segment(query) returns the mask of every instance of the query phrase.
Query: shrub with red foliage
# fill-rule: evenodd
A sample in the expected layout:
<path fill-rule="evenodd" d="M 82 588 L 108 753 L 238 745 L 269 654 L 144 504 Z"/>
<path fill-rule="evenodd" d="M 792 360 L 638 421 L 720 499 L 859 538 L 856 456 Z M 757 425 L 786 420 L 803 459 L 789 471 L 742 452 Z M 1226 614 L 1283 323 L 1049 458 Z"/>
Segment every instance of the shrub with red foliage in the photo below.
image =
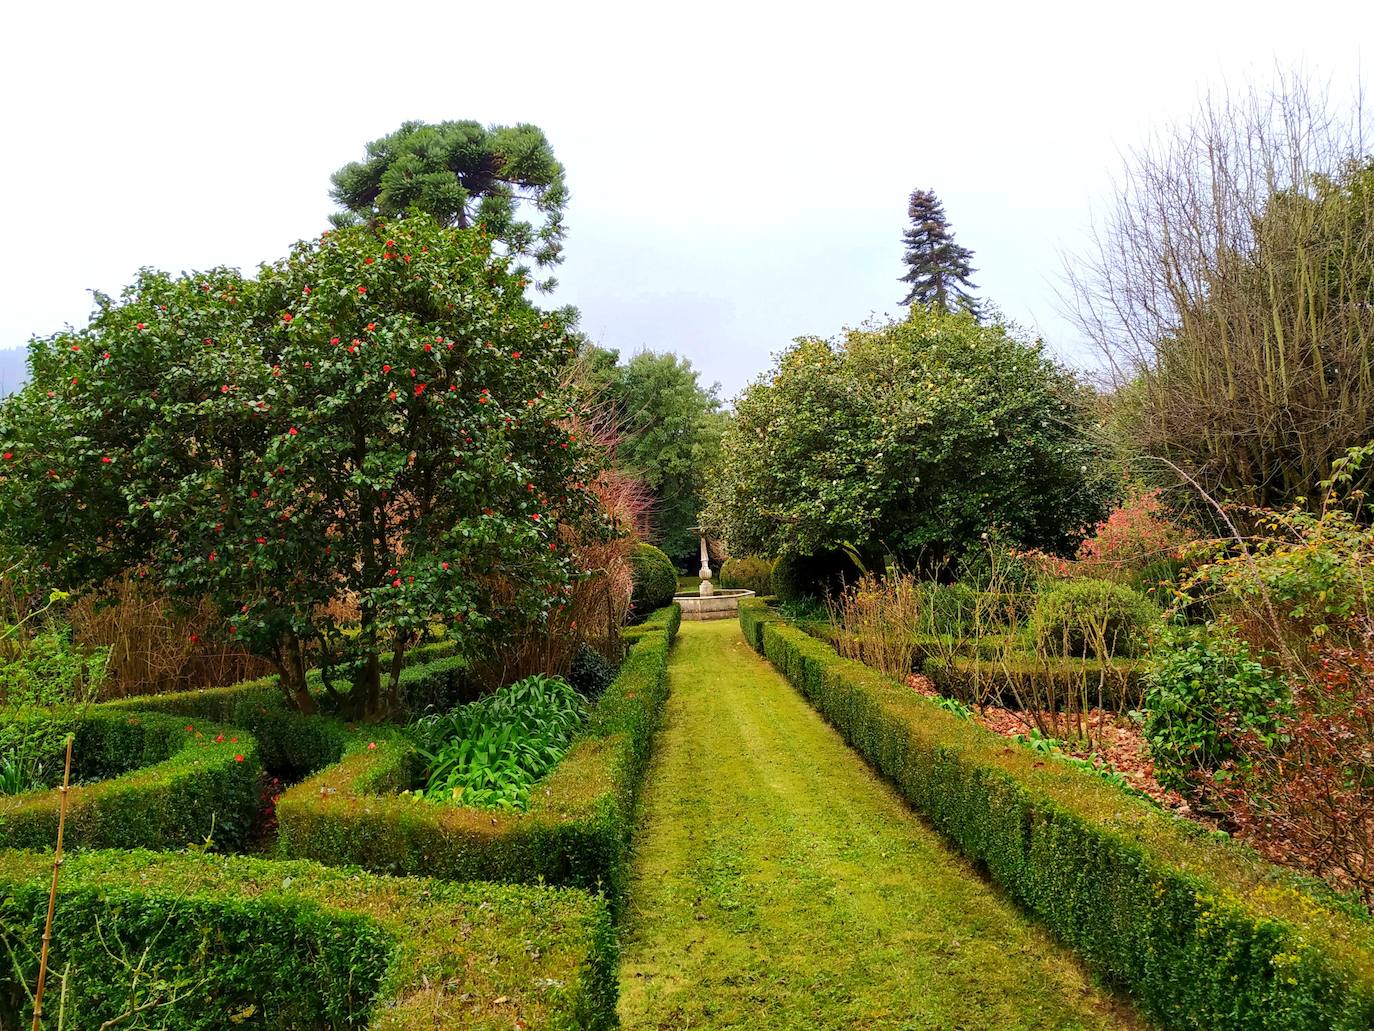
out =
<path fill-rule="evenodd" d="M 1097 524 L 1092 534 L 1083 541 L 1077 553 L 1077 574 L 1112 579 L 1130 577 L 1155 564 L 1173 559 L 1188 537 L 1165 506 L 1158 490 L 1146 492 L 1134 491 L 1104 520 Z"/>
<path fill-rule="evenodd" d="M 1269 859 L 1308 870 L 1340 888 L 1357 892 L 1366 905 L 1374 905 L 1374 625 L 1366 625 L 1353 647 L 1326 647 L 1320 652 L 1312 678 L 1297 678 L 1293 688 L 1293 714 L 1282 726 L 1283 745 L 1271 750 L 1253 733 L 1241 737 L 1242 759 L 1228 765 L 1235 776 L 1220 787 L 1237 833 Z"/>

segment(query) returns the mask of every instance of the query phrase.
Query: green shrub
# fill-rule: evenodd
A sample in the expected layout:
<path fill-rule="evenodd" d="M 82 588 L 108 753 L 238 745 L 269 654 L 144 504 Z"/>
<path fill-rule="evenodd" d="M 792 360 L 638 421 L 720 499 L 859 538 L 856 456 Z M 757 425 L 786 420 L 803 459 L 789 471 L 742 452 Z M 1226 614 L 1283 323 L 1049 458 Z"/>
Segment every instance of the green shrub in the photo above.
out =
<path fill-rule="evenodd" d="M 1024 707 L 1081 710 L 1094 706 L 1122 712 L 1138 708 L 1143 700 L 1139 664 L 1132 660 L 1103 660 L 999 652 L 1004 646 L 985 640 L 974 643 L 975 656 L 934 653 L 925 659 L 921 669 L 940 693 L 970 704 L 996 704 L 1016 708 Z"/>
<path fill-rule="evenodd" d="M 49 753 L 43 762 L 48 788 L 0 797 L 0 841 L 9 847 L 49 848 L 56 839 L 59 793 L 65 732 L 74 732 L 72 788 L 69 793 L 64 841 L 71 848 L 144 848 L 177 849 L 212 837 L 219 847 L 233 848 L 245 842 L 257 811 L 260 764 L 255 740 L 243 730 L 153 713 L 123 713 L 91 709 L 69 720 L 57 720 L 62 735 L 49 735 Z M 13 722 L 4 727 L 6 734 L 16 729 Z"/>
<path fill-rule="evenodd" d="M 65 860 L 57 899 L 46 1013 L 58 1013 L 57 976 L 70 969 L 62 1004 L 67 1027 L 154 1027 L 175 1031 L 229 1031 L 236 1028 L 361 1028 L 384 1029 L 529 1027 L 567 1031 L 615 1027 L 616 980 L 613 932 L 604 902 L 580 892 L 547 888 L 449 884 L 413 878 L 382 878 L 300 862 L 273 862 L 242 857 L 138 852 L 84 852 Z M 8 957 L 0 967 L 0 1027 L 29 1026 L 28 991 L 36 979 L 37 948 L 47 908 L 52 857 L 40 853 L 0 852 L 0 948 Z M 118 1019 L 132 1006 L 146 1006 L 133 1022 Z"/>
<path fill-rule="evenodd" d="M 104 678 L 109 648 L 81 649 L 72 642 L 70 627 L 52 621 L 27 640 L 6 640 L 5 654 L 0 655 L 0 706 L 56 705 L 78 703 L 93 699 Z M 0 636 L 9 628 L 0 621 Z"/>
<path fill-rule="evenodd" d="M 959 583 L 935 586 L 928 592 L 928 630 L 931 634 L 961 636 L 974 630 L 978 615 L 979 595 L 972 587 Z"/>
<path fill-rule="evenodd" d="M 423 796 L 432 801 L 478 807 L 523 810 L 527 808 L 531 786 L 561 761 L 585 717 L 586 700 L 562 678 L 534 674 L 446 714 L 427 717 L 408 727 L 408 733 L 426 764 Z"/>
<path fill-rule="evenodd" d="M 678 580 L 676 569 L 666 554 L 652 545 L 642 543 L 635 546 L 630 558 L 633 581 L 632 606 L 636 615 L 642 615 L 671 604 L 677 590 Z"/>
<path fill-rule="evenodd" d="M 579 648 L 571 664 L 567 678 L 574 689 L 588 699 L 597 699 L 614 679 L 618 667 L 585 641 Z"/>
<path fill-rule="evenodd" d="M 1268 670 L 1252 655 L 1247 644 L 1224 626 L 1169 628 L 1151 653 L 1147 670 L 1144 706 L 1149 713 L 1144 728 L 1158 779 L 1164 785 L 1192 794 L 1200 788 L 1199 776 L 1206 777 L 1242 754 L 1236 744 L 1243 735 L 1256 734 L 1267 744 L 1275 744 L 1284 716 L 1289 710 L 1290 693 L 1282 678 Z"/>
<path fill-rule="evenodd" d="M 793 602 L 839 595 L 846 582 L 858 579 L 859 570 L 850 558 L 842 552 L 825 552 L 813 555 L 789 555 L 778 558 L 773 567 L 770 579 L 772 593 L 782 602 Z"/>
<path fill-rule="evenodd" d="M 1137 654 L 1159 621 L 1159 612 L 1149 601 L 1127 587 L 1104 580 L 1076 578 L 1040 595 L 1032 617 L 1037 644 L 1052 654 L 1099 657 Z"/>
<path fill-rule="evenodd" d="M 676 604 L 655 613 L 635 630 L 636 639 L 616 677 L 587 716 L 585 727 L 561 762 L 532 789 L 526 812 L 427 804 L 400 793 L 417 786 L 424 771 L 424 759 L 402 732 L 381 727 L 355 735 L 341 761 L 288 790 L 277 802 L 281 853 L 337 865 L 357 865 L 381 873 L 421 873 L 447 879 L 562 884 L 605 891 L 618 906 L 628 874 L 628 849 L 635 803 L 667 695 L 666 659 L 681 618 Z"/>
<path fill-rule="evenodd" d="M 1146 1016 L 1162 1027 L 1274 1031 L 1364 1029 L 1374 1025 L 1374 922 L 1321 885 L 1263 862 L 1247 849 L 1222 840 L 1065 763 L 1051 762 L 943 709 L 775 618 L 759 613 L 742 604 L 741 622 L 751 642 L 762 638 L 763 653 L 878 770 L 965 855 L 1082 958 L 1108 984 L 1129 990 Z"/>
<path fill-rule="evenodd" d="M 754 557 L 730 558 L 722 565 L 719 576 L 721 587 L 728 589 L 741 589 L 753 591 L 757 595 L 765 595 L 771 593 L 773 562 L 767 559 Z"/>

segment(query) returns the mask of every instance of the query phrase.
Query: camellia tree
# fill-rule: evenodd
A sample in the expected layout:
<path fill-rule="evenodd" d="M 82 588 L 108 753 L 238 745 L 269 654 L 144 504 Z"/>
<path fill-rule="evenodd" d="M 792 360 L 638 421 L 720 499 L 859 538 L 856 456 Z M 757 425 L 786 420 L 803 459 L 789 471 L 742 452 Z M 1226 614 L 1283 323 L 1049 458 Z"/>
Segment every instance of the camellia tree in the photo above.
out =
<path fill-rule="evenodd" d="M 915 305 L 906 321 L 851 332 L 839 343 L 804 338 L 781 356 L 774 370 L 740 395 L 723 439 L 721 469 L 709 481 L 708 523 L 737 554 L 804 556 L 843 551 L 933 565 L 957 555 L 993 528 L 1018 545 L 1056 550 L 1074 544 L 1083 527 L 1103 518 L 1113 491 L 1091 431 L 1090 393 L 1044 355 L 1041 345 L 1021 342 L 1001 324 L 980 324 L 971 312 L 945 313 Z"/>
<path fill-rule="evenodd" d="M 326 688 L 346 711 L 375 717 L 397 709 L 402 656 L 427 625 L 441 619 L 466 653 L 538 628 L 567 599 L 576 573 L 559 537 L 569 529 L 601 533 L 591 481 L 597 456 L 568 425 L 572 404 L 561 385 L 573 351 L 565 324 L 528 303 L 524 281 L 482 231 L 448 228 L 418 214 L 390 227 L 373 224 L 329 232 L 249 279 L 224 269 L 176 278 L 146 270 L 118 301 L 103 297 L 88 328 L 32 342 L 30 384 L 0 410 L 0 516 L 58 586 L 78 586 L 130 567 L 182 594 L 214 598 L 239 642 L 275 663 L 285 694 L 303 711 L 315 708 L 304 679 L 312 660 L 324 666 Z M 356 632 L 332 612 L 356 609 Z M 341 668 L 352 678 L 348 691 L 334 682 Z"/>

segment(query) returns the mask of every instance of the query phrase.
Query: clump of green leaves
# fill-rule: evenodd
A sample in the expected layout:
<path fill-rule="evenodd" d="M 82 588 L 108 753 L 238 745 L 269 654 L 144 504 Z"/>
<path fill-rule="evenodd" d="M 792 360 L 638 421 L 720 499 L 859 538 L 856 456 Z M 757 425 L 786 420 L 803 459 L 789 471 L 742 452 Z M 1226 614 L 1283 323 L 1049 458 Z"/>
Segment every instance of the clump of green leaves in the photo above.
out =
<path fill-rule="evenodd" d="M 444 715 L 427 717 L 410 726 L 411 736 L 428 765 L 425 787 L 416 794 L 431 801 L 456 802 L 466 806 L 520 810 L 527 808 L 531 787 L 556 766 L 566 753 L 586 716 L 586 700 L 562 678 L 535 674 L 485 697 L 457 708 Z"/>
<path fill-rule="evenodd" d="M 1146 680 L 1145 706 L 1149 714 L 1143 729 L 1160 783 L 1194 796 L 1228 762 L 1241 760 L 1241 740 L 1254 736 L 1268 747 L 1278 744 L 1280 728 L 1290 709 L 1290 692 L 1282 678 L 1262 665 L 1246 643 L 1224 624 L 1167 629 L 1152 652 Z"/>
<path fill-rule="evenodd" d="M 1039 596 L 1032 618 L 1032 626 L 1038 646 L 1050 653 L 1099 658 L 1134 655 L 1149 637 L 1159 620 L 1159 612 L 1147 599 L 1129 588 L 1108 581 L 1085 578 L 1067 582 Z"/>

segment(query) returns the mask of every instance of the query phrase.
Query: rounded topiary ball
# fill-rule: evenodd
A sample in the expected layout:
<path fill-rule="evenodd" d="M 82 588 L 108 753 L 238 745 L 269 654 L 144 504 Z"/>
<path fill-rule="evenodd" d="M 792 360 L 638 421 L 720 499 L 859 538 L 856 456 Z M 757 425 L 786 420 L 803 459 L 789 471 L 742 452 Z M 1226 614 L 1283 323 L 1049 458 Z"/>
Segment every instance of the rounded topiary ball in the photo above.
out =
<path fill-rule="evenodd" d="M 1040 594 L 1031 619 L 1037 644 L 1050 653 L 1092 657 L 1135 654 L 1142 646 L 1159 620 L 1158 610 L 1144 597 L 1127 587 L 1108 581 L 1086 578 L 1073 580 Z"/>
<path fill-rule="evenodd" d="M 632 604 L 635 615 L 642 616 L 670 604 L 677 590 L 678 580 L 676 569 L 666 554 L 654 546 L 643 543 L 636 545 L 630 556 L 633 583 Z"/>
<path fill-rule="evenodd" d="M 742 589 L 754 591 L 756 595 L 768 595 L 771 591 L 771 576 L 774 562 L 766 559 L 754 557 L 729 558 L 722 566 L 719 576 L 721 586 L 727 589 Z"/>

